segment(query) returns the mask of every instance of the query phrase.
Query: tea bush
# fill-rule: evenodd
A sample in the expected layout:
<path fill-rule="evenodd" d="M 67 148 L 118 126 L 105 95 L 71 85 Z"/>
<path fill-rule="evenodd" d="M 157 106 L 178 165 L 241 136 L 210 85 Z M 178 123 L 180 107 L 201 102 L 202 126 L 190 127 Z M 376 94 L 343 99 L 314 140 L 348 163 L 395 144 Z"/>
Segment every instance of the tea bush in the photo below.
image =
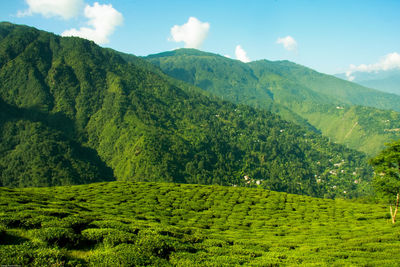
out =
<path fill-rule="evenodd" d="M 47 265 L 76 266 L 233 266 L 241 265 L 260 266 L 298 265 L 335 266 L 348 265 L 367 266 L 386 265 L 396 266 L 400 260 L 400 242 L 399 225 L 392 225 L 385 205 L 338 199 L 330 200 L 270 191 L 262 189 L 231 187 L 139 182 L 112 182 L 75 186 L 16 189 L 0 188 L 0 264 L 6 265 L 39 266 Z"/>

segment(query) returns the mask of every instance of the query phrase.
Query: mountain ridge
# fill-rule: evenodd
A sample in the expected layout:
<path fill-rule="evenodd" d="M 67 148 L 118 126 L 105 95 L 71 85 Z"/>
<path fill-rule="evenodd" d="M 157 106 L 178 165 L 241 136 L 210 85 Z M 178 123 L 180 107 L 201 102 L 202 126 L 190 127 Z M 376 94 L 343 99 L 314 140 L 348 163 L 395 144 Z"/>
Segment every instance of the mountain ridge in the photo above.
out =
<path fill-rule="evenodd" d="M 160 74 L 151 65 L 139 58 L 129 61 L 110 49 L 103 49 L 92 42 L 75 37 L 61 37 L 25 26 L 0 24 L 0 97 L 7 105 L 32 112 L 47 114 L 39 121 L 51 128 L 59 127 L 60 138 L 90 149 L 95 152 L 104 165 L 113 170 L 113 179 L 137 181 L 156 181 L 232 185 L 248 185 L 242 177 L 247 176 L 260 181 L 262 187 L 282 191 L 328 197 L 343 196 L 355 196 L 361 193 L 363 186 L 352 182 L 359 177 L 365 177 L 366 185 L 371 173 L 364 154 L 331 143 L 322 137 L 283 120 L 271 113 L 205 96 L 198 89 Z M 40 169 L 47 169 L 59 174 L 58 178 L 67 181 L 71 175 L 63 165 L 49 166 L 39 153 L 23 159 L 21 163 L 31 172 L 35 162 L 40 162 Z M 14 147 L 8 147 L 0 151 L 0 171 L 10 162 L 15 160 L 11 155 L 23 153 Z M 15 173 L 1 177 L 5 187 L 10 179 L 22 179 L 20 169 L 14 169 Z M 55 140 L 55 149 L 48 155 L 56 160 L 65 149 Z M 20 186 L 42 185 L 53 176 L 51 171 L 43 174 L 42 180 L 34 184 L 19 183 Z M 0 131 L 3 140 L 10 137 L 11 133 L 5 126 Z M 343 160 L 343 174 L 333 164 Z M 25 137 L 24 130 L 15 130 L 12 135 Z M 59 118 L 52 124 L 47 121 L 46 116 Z M 353 176 L 356 166 L 361 169 Z M 35 132 L 36 136 L 42 136 L 41 132 Z M 4 114 L 3 119 L 11 115 Z M 33 177 L 28 175 L 25 180 Z"/>
<path fill-rule="evenodd" d="M 285 119 L 296 123 L 315 131 L 320 132 L 334 141 L 367 153 L 372 156 L 382 149 L 385 143 L 400 138 L 400 135 L 393 132 L 385 132 L 384 129 L 392 129 L 399 128 L 398 111 L 394 112 L 389 109 L 399 110 L 400 96 L 388 94 L 354 84 L 329 75 L 323 74 L 289 61 L 275 61 L 262 60 L 245 63 L 234 60 L 210 53 L 185 49 L 172 52 L 151 55 L 145 58 L 162 69 L 167 74 L 197 86 L 210 93 L 236 103 L 245 104 L 277 113 Z M 379 118 L 371 121 L 368 117 Z M 351 130 L 357 121 L 355 128 Z"/>

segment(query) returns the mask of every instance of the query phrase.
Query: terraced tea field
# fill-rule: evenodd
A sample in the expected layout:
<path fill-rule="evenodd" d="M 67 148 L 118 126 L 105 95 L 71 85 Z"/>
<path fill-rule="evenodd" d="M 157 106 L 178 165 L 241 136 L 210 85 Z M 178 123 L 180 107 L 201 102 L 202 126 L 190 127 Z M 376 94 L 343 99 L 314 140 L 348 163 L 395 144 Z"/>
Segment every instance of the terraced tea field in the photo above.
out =
<path fill-rule="evenodd" d="M 388 209 L 385 205 L 359 203 L 350 201 L 321 199 L 257 189 L 228 187 L 157 183 L 110 182 L 76 186 L 18 189 L 0 188 L 0 264 L 7 265 L 62 266 L 91 265 L 125 266 L 144 265 L 167 266 L 225 266 L 242 265 L 259 266 L 292 265 L 339 266 L 347 265 L 368 266 L 391 266 L 400 264 L 400 229 L 398 224 L 393 226 L 388 216 Z"/>

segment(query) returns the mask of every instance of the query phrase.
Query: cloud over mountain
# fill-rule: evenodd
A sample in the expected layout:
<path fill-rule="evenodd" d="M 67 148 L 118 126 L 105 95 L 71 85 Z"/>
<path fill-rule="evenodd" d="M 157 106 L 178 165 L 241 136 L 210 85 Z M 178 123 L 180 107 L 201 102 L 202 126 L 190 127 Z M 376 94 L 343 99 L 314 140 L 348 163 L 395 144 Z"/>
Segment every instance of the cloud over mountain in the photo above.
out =
<path fill-rule="evenodd" d="M 202 22 L 194 17 L 190 17 L 186 23 L 182 25 L 174 25 L 171 29 L 171 36 L 170 41 L 179 42 L 185 42 L 185 48 L 200 48 L 207 36 L 210 28 L 210 24 L 206 22 Z"/>
<path fill-rule="evenodd" d="M 88 19 L 87 25 L 90 27 L 81 27 L 79 30 L 74 28 L 69 30 L 64 31 L 61 35 L 64 36 L 75 36 L 80 37 L 91 40 L 99 44 L 104 44 L 109 42 L 108 38 L 114 31 L 117 26 L 121 25 L 123 21 L 123 17 L 121 13 L 114 9 L 111 4 L 104 4 L 100 5 L 97 1 L 92 6 L 86 5 L 84 12 L 85 17 Z"/>
<path fill-rule="evenodd" d="M 236 58 L 237 59 L 245 63 L 251 62 L 250 61 L 250 60 L 248 56 L 247 57 L 247 52 L 240 46 L 242 45 L 237 45 L 235 50 L 235 54 Z"/>
<path fill-rule="evenodd" d="M 347 79 L 351 81 L 355 79 L 355 78 L 352 74 L 355 72 L 372 72 L 385 71 L 395 69 L 400 69 L 400 54 L 396 52 L 394 52 L 386 55 L 380 59 L 377 63 L 369 64 L 362 64 L 357 66 L 352 64 L 350 65 L 349 69 L 346 73 L 346 75 Z"/>

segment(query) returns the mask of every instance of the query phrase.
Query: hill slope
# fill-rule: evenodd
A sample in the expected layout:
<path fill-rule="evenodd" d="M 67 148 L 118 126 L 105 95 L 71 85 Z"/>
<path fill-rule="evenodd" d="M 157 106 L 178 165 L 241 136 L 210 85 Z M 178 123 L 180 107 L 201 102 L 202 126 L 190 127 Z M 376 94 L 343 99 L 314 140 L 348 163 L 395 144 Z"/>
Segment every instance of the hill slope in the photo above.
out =
<path fill-rule="evenodd" d="M 1 182 L 3 186 L 52 185 L 74 183 L 93 175 L 92 180 L 105 180 L 103 170 L 112 168 L 113 176 L 106 179 L 145 181 L 162 181 L 209 184 L 244 185 L 259 183 L 263 187 L 281 191 L 331 197 L 337 195 L 357 195 L 359 184 L 353 184 L 360 177 L 367 182 L 371 173 L 363 154 L 329 143 L 327 139 L 282 120 L 276 115 L 244 106 L 239 106 L 197 93 L 196 89 L 162 75 L 145 61 L 138 58 L 127 61 L 118 53 L 109 49 L 103 49 L 91 42 L 78 38 L 64 38 L 28 27 L 2 23 L 0 27 L 0 96 L 5 105 L 16 112 L 16 116 L 26 124 L 39 123 L 43 129 L 34 133 L 40 137 L 30 140 L 33 150 L 42 146 L 35 143 L 49 140 L 41 134 L 54 133 L 50 161 L 39 153 L 23 156 L 24 151 L 18 146 L 5 143 L 0 155 L 1 170 L 17 164 L 25 167 L 6 172 L 1 171 Z M 25 140 L 27 133 L 22 126 L 12 132 L 7 124 L 1 128 L 2 140 L 12 139 Z M 78 179 L 74 178 L 74 171 L 82 166 L 92 171 Z M 64 164 L 50 165 L 65 156 Z M 7 110 L 3 116 L 6 121 L 11 118 Z M 90 151 L 85 154 L 77 151 Z M 43 180 L 33 182 L 34 178 Z"/>
<path fill-rule="evenodd" d="M 299 65 L 286 61 L 271 61 L 263 60 L 245 64 L 239 61 L 213 54 L 190 49 L 182 49 L 149 56 L 145 58 L 157 66 L 158 66 L 166 73 L 174 77 L 193 84 L 224 99 L 272 111 L 288 120 L 321 132 L 335 141 L 372 155 L 382 149 L 384 143 L 400 137 L 400 133 L 394 130 L 400 128 L 399 113 L 385 109 L 400 110 L 400 96 L 387 94 L 360 86 L 331 76 L 319 73 Z M 364 123 L 368 121 L 373 121 L 373 123 Z"/>
<path fill-rule="evenodd" d="M 90 183 L 98 181 L 109 181 L 114 180 L 112 170 L 103 163 L 95 151 L 76 142 L 67 137 L 67 132 L 61 130 L 55 125 L 60 123 L 61 116 L 57 116 L 57 114 L 45 114 L 34 110 L 19 108 L 7 104 L 0 100 L 0 186 L 13 186 L 17 187 L 28 186 L 41 186 Z"/>
<path fill-rule="evenodd" d="M 0 264 L 36 265 L 40 266 L 52 264 L 56 265 L 111 266 L 236 266 L 240 265 L 263 266 L 281 265 L 356 266 L 395 266 L 400 260 L 400 256 L 397 252 L 400 248 L 399 234 L 389 221 L 387 207 L 381 205 L 355 203 L 350 201 L 321 199 L 257 189 L 210 186 L 152 183 L 109 182 L 69 187 L 16 189 L 0 188 Z"/>

